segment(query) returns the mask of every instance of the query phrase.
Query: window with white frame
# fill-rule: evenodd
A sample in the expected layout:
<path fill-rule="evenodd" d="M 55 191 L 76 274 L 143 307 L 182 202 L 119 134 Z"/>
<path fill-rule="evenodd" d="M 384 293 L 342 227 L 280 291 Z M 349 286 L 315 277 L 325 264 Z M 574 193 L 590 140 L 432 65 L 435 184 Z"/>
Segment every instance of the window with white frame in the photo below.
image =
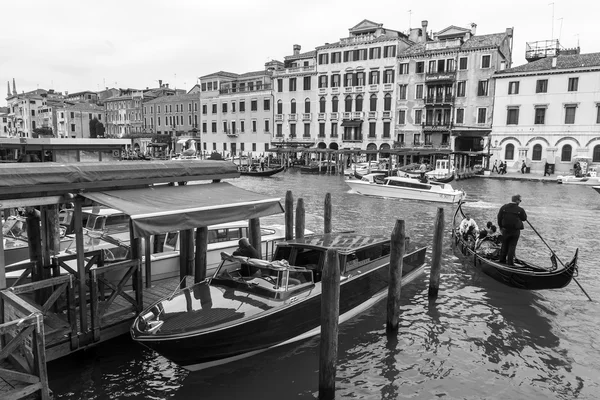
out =
<path fill-rule="evenodd" d="M 421 109 L 417 109 L 416 111 L 415 109 L 414 124 L 416 125 L 420 125 L 422 120 L 422 111 Z"/>
<path fill-rule="evenodd" d="M 398 95 L 400 100 L 406 100 L 407 98 L 407 91 L 408 85 L 406 84 L 401 84 L 403 85 L 399 85 L 398 90 L 399 90 Z"/>
<path fill-rule="evenodd" d="M 402 125 L 406 124 L 406 110 L 398 110 L 398 124 Z"/>
<path fill-rule="evenodd" d="M 510 95 L 519 93 L 519 81 L 510 81 L 508 85 L 508 94 Z"/>
<path fill-rule="evenodd" d="M 409 64 L 407 63 L 400 63 L 399 66 L 399 74 L 402 75 L 409 74 Z"/>
<path fill-rule="evenodd" d="M 464 81 L 458 81 L 457 84 L 457 97 L 465 97 L 466 95 L 466 81 L 462 80 Z"/>
<path fill-rule="evenodd" d="M 467 68 L 468 62 L 468 58 L 466 57 L 463 57 L 459 58 L 459 70 L 466 70 Z"/>
<path fill-rule="evenodd" d="M 456 110 L 456 117 L 455 119 L 457 124 L 463 124 L 464 122 L 464 110 L 463 108 L 459 108 L 457 109 Z"/>
<path fill-rule="evenodd" d="M 519 107 L 517 106 L 509 106 L 507 109 L 507 125 L 518 125 L 519 117 Z"/>
<path fill-rule="evenodd" d="M 417 84 L 415 90 L 415 98 L 418 99 L 422 99 L 423 97 L 423 91 L 424 85 L 422 84 Z"/>
<path fill-rule="evenodd" d="M 564 123 L 567 124 L 574 124 L 575 122 L 575 118 L 577 106 L 576 104 L 567 104 L 564 106 L 565 110 L 565 118 Z"/>
<path fill-rule="evenodd" d="M 573 77 L 568 79 L 568 91 L 572 92 L 573 91 L 577 91 L 578 89 L 578 77 Z"/>
<path fill-rule="evenodd" d="M 487 108 L 478 108 L 478 114 L 477 123 L 480 124 L 485 124 L 486 122 L 487 112 Z"/>
<path fill-rule="evenodd" d="M 546 106 L 535 106 L 534 113 L 534 124 L 539 125 L 543 125 L 545 124 Z"/>
<path fill-rule="evenodd" d="M 482 55 L 481 60 L 481 68 L 490 68 L 491 64 L 491 55 Z"/>

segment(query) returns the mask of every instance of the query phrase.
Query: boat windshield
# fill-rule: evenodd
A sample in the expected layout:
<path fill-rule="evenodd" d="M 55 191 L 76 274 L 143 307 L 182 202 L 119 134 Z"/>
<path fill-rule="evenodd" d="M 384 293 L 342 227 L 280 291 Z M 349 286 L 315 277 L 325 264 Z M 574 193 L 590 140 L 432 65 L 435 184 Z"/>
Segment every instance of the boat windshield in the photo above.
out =
<path fill-rule="evenodd" d="M 302 267 L 295 267 L 280 261 L 270 262 L 262 260 L 236 256 L 222 255 L 223 260 L 213 279 L 228 281 L 232 281 L 245 284 L 249 288 L 258 287 L 273 291 L 286 291 L 289 289 L 313 283 L 313 276 L 312 271 Z"/>

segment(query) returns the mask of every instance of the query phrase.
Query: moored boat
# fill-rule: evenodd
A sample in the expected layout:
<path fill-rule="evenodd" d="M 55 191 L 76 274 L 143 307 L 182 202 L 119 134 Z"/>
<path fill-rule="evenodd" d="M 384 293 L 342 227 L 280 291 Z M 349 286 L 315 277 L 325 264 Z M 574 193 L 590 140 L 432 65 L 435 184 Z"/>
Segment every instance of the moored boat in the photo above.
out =
<path fill-rule="evenodd" d="M 306 166 L 300 166 L 300 172 L 303 173 L 328 173 L 328 172 L 332 173 L 336 173 L 336 163 L 332 161 L 323 160 L 325 161 L 316 162 Z"/>
<path fill-rule="evenodd" d="M 547 267 L 536 265 L 530 262 L 516 258 L 514 266 L 498 262 L 498 256 L 500 245 L 484 239 L 479 244 L 471 234 L 465 238 L 458 231 L 457 217 L 464 218 L 462 205 L 460 201 L 454 214 L 452 234 L 454 243 L 463 255 L 473 257 L 474 265 L 492 278 L 508 286 L 529 290 L 557 289 L 567 286 L 578 272 L 577 262 L 578 258 L 578 248 L 571 260 L 567 263 L 559 266 L 553 254 Z"/>
<path fill-rule="evenodd" d="M 453 189 L 451 185 L 432 181 L 428 182 L 421 182 L 413 178 L 409 178 L 392 176 L 388 177 L 383 174 L 367 174 L 360 180 L 345 180 L 346 184 L 355 192 L 363 195 L 383 197 L 388 197 L 415 200 L 431 201 L 449 203 L 455 203 L 465 198 L 467 194 L 460 190 Z"/>
<path fill-rule="evenodd" d="M 579 177 L 572 175 L 567 175 L 565 176 L 557 176 L 557 183 L 562 184 L 588 185 L 600 185 L 600 177 L 594 176 L 585 176 Z"/>
<path fill-rule="evenodd" d="M 289 343 L 319 334 L 320 326 L 322 282 L 321 278 L 328 248 L 338 250 L 341 276 L 340 283 L 339 319 L 340 324 L 386 297 L 389 280 L 390 239 L 382 236 L 366 236 L 346 233 L 321 235 L 279 243 L 273 262 L 224 255 L 222 263 L 213 277 L 161 300 L 142 312 L 133 323 L 131 330 L 132 338 L 189 370 L 197 370 L 229 362 Z M 403 283 L 412 280 L 423 271 L 425 247 L 404 255 L 403 264 Z"/>
<path fill-rule="evenodd" d="M 600 186 L 593 186 L 592 188 L 598 193 L 600 194 Z"/>
<path fill-rule="evenodd" d="M 260 167 L 253 168 L 247 169 L 249 168 L 242 166 L 237 167 L 241 175 L 248 176 L 260 176 L 264 177 L 273 175 L 283 171 L 285 168 L 285 166 L 274 168 L 266 168 L 263 170 L 260 169 Z"/>

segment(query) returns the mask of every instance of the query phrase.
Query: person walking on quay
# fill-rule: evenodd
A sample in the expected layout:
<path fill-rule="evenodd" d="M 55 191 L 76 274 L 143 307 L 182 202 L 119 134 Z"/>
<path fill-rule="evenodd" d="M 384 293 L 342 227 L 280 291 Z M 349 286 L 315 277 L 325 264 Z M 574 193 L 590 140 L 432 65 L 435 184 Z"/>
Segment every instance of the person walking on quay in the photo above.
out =
<path fill-rule="evenodd" d="M 518 205 L 521 203 L 521 196 L 518 194 L 511 197 L 511 202 L 504 205 L 499 210 L 497 218 L 497 222 L 502 234 L 500 256 L 499 262 L 509 265 L 514 265 L 514 263 L 516 248 L 520 235 L 520 231 L 524 228 L 523 221 L 527 221 L 527 216 L 525 210 Z"/>
<path fill-rule="evenodd" d="M 526 165 L 525 160 L 522 161 L 521 170 L 522 174 L 524 174 L 526 170 Z"/>
<path fill-rule="evenodd" d="M 497 165 L 497 160 L 495 160 L 493 166 L 492 171 L 490 172 L 494 172 L 494 171 L 498 173 L 499 173 L 498 164 Z"/>
<path fill-rule="evenodd" d="M 548 162 L 546 160 L 544 167 L 544 175 L 542 176 L 550 176 L 550 170 Z"/>

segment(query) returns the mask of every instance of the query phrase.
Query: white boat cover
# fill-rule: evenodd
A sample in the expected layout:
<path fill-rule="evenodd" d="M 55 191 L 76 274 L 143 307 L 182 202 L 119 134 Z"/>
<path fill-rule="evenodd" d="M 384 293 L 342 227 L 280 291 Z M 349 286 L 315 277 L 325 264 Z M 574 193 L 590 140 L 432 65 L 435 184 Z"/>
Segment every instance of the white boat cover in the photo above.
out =
<path fill-rule="evenodd" d="M 177 186 L 160 185 L 147 188 L 91 192 L 81 193 L 82 196 L 109 207 L 117 209 L 131 216 L 133 228 L 134 237 L 145 237 L 156 234 L 189 229 L 221 223 L 262 217 L 284 212 L 279 198 L 271 198 L 242 189 L 227 183 L 208 183 L 195 185 Z"/>

